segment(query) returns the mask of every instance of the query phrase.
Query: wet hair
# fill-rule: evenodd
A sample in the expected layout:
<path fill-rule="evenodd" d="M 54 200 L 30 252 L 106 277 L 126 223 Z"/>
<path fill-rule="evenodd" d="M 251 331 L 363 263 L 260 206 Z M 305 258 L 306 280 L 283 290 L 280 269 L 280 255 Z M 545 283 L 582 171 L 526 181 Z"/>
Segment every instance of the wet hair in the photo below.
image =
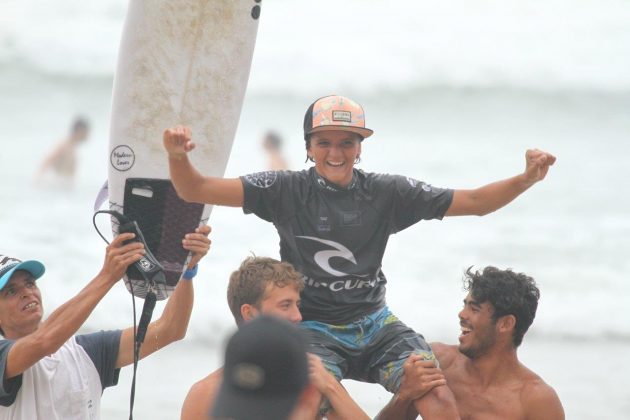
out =
<path fill-rule="evenodd" d="M 296 271 L 291 264 L 266 257 L 259 257 L 253 256 L 245 259 L 241 264 L 238 270 L 233 272 L 230 277 L 227 293 L 228 304 L 235 320 L 239 327 L 244 321 L 241 312 L 242 305 L 247 304 L 258 306 L 261 302 L 269 285 L 280 288 L 291 286 L 296 288 L 299 293 L 304 289 L 304 281 L 302 275 Z"/>
<path fill-rule="evenodd" d="M 507 315 L 512 315 L 517 319 L 513 334 L 513 343 L 517 348 L 521 343 L 524 335 L 534 320 L 540 296 L 540 292 L 533 278 L 521 273 L 516 273 L 509 269 L 501 270 L 493 266 L 489 266 L 480 271 L 473 272 L 471 266 L 466 270 L 464 282 L 464 289 L 470 292 L 472 297 L 479 303 L 489 302 L 494 310 L 492 317 L 495 322 L 501 317 Z"/>

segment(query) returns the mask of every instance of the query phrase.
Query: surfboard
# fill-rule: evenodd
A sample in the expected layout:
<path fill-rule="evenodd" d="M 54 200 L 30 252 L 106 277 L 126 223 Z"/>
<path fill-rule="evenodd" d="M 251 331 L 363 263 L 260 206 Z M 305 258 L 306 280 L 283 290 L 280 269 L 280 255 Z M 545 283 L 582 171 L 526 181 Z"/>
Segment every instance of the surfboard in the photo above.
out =
<path fill-rule="evenodd" d="M 165 269 L 166 281 L 156 289 L 157 299 L 165 299 L 172 293 L 190 257 L 180 244 L 183 236 L 208 221 L 212 206 L 184 202 L 178 197 L 169 178 L 167 155 L 161 142 L 164 129 L 180 124 L 191 127 L 197 151 L 190 156 L 196 168 L 205 175 L 223 176 L 228 160 L 240 115 L 250 70 L 261 7 L 261 0 L 179 0 L 174 2 L 142 0 L 130 0 L 125 18 L 114 81 L 110 130 L 108 178 L 109 206 L 137 222 L 152 253 Z M 128 274 L 124 278 L 127 289 L 138 297 L 145 297 L 148 287 L 147 282 L 140 276 Z M 112 232 L 117 235 L 118 221 L 112 217 Z"/>

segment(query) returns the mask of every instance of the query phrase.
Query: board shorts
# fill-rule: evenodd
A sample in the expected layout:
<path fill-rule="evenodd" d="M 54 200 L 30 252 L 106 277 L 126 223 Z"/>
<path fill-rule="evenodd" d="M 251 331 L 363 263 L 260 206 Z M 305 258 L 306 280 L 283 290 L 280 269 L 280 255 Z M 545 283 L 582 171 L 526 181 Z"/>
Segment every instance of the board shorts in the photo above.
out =
<path fill-rule="evenodd" d="M 378 383 L 391 393 L 397 392 L 403 376 L 403 364 L 411 354 L 420 354 L 427 360 L 436 360 L 431 348 L 422 335 L 417 333 L 403 323 L 386 307 L 346 325 L 332 325 L 314 321 L 304 321 L 300 324 L 304 331 L 309 344 L 309 352 L 319 356 L 327 370 L 339 380 L 348 379 L 371 383 Z"/>

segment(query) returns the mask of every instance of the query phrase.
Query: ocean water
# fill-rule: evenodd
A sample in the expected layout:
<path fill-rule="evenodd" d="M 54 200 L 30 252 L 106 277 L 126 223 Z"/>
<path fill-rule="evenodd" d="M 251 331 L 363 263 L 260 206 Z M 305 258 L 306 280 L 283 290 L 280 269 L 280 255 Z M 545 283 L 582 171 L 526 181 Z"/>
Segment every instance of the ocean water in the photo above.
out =
<path fill-rule="evenodd" d="M 264 3 L 249 87 L 226 176 L 233 176 L 266 169 L 260 139 L 266 129 L 275 128 L 286 139 L 284 152 L 293 170 L 307 167 L 300 128 L 304 110 L 316 98 L 333 92 L 349 96 L 364 104 L 368 125 L 376 134 L 363 144 L 362 170 L 401 173 L 444 187 L 471 188 L 522 172 L 527 147 L 552 151 L 559 158 L 546 179 L 507 207 L 485 217 L 462 217 L 421 223 L 391 237 L 383 268 L 389 279 L 388 302 L 395 313 L 431 341 L 456 342 L 459 329 L 456 316 L 464 296 L 460 283 L 466 267 L 492 265 L 528 273 L 538 281 L 542 295 L 536 319 L 519 353 L 524 362 L 556 388 L 570 419 L 630 418 L 630 318 L 626 312 L 630 304 L 630 198 L 627 193 L 630 141 L 630 3 L 620 0 L 588 1 L 584 0 L 447 2 L 363 0 L 305 2 L 270 0 Z M 92 203 L 106 176 L 109 112 L 114 68 L 126 2 L 117 0 L 99 2 L 0 0 L 0 134 L 4 152 L 0 154 L 0 253 L 43 260 L 48 270 L 41 284 L 47 313 L 71 297 L 99 271 L 105 247 L 92 226 Z M 187 340 L 141 363 L 136 415 L 140 418 L 175 418 L 189 386 L 219 364 L 224 338 L 234 327 L 224 296 L 229 275 L 248 254 L 278 256 L 278 239 L 272 226 L 235 209 L 215 208 L 211 218 L 213 247 L 196 278 L 196 302 Z M 88 142 L 80 147 L 78 175 L 73 189 L 33 183 L 36 167 L 67 130 L 75 114 L 87 115 L 93 125 Z M 131 325 L 131 298 L 121 284 L 114 288 L 86 322 L 85 331 Z M 104 393 L 105 418 L 119 418 L 126 413 L 130 377 L 126 371 L 119 386 Z M 349 382 L 349 389 L 372 415 L 388 398 L 377 386 Z M 105 217 L 97 223 L 107 232 Z"/>

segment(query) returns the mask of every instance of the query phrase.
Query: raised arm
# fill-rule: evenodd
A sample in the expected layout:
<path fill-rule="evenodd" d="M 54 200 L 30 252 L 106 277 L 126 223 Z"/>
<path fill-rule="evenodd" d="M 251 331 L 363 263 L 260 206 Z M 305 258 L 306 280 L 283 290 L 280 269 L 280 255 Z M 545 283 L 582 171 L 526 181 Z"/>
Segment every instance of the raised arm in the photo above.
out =
<path fill-rule="evenodd" d="M 190 127 L 178 126 L 165 130 L 163 136 L 163 142 L 168 155 L 169 167 L 171 179 L 178 194 L 182 199 L 191 202 L 238 207 L 243 207 L 244 195 L 242 183 L 238 178 L 228 179 L 204 176 L 196 170 L 186 155 L 196 147 L 192 140 Z"/>
<path fill-rule="evenodd" d="M 140 358 L 143 358 L 165 346 L 175 341 L 183 339 L 186 333 L 192 310 L 194 298 L 193 281 L 183 278 L 178 283 L 172 295 L 168 300 L 160 318 L 149 324 L 145 340 L 140 349 Z M 207 237 L 211 230 L 209 226 L 201 226 L 192 233 L 186 235 L 182 242 L 184 248 L 194 253 L 189 264 L 189 268 L 195 267 L 201 258 L 209 251 L 210 241 Z M 119 352 L 116 364 L 117 369 L 133 363 L 134 341 L 134 329 L 131 327 L 124 330 L 121 335 Z"/>
<path fill-rule="evenodd" d="M 129 265 L 139 260 L 144 253 L 144 246 L 137 241 L 123 246 L 123 242 L 134 237 L 133 233 L 124 233 L 115 238 L 107 248 L 104 265 L 98 275 L 91 281 L 74 297 L 54 311 L 38 328 L 35 332 L 17 340 L 10 350 L 8 355 L 4 379 L 8 379 L 20 374 L 46 356 L 56 352 L 82 325 L 100 301 L 117 281 L 121 278 Z"/>
<path fill-rule="evenodd" d="M 544 179 L 550 167 L 556 160 L 555 156 L 537 149 L 533 149 L 526 152 L 526 168 L 523 173 L 514 177 L 486 185 L 476 189 L 468 190 L 455 190 L 451 205 L 447 211 L 445 216 L 477 215 L 481 216 L 495 211 L 508 204 L 537 182 Z"/>
<path fill-rule="evenodd" d="M 325 416 L 330 420 L 356 420 L 369 419 L 369 417 L 350 396 L 345 388 L 337 381 L 335 377 L 326 370 L 318 356 L 312 354 L 308 354 L 309 370 L 310 381 L 317 389 L 329 402 L 331 406 L 331 410 Z"/>

